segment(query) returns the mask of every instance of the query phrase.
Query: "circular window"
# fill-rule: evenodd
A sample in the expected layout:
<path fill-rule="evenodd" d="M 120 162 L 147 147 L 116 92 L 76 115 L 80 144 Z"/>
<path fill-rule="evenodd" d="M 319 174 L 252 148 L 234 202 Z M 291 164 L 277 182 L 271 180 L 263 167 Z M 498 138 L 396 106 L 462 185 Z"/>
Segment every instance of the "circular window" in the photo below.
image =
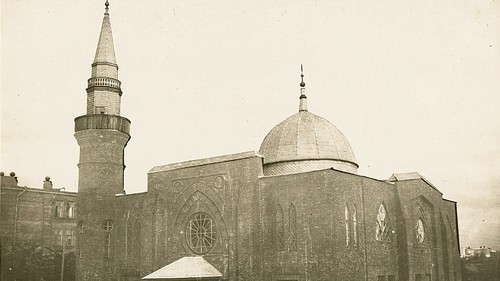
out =
<path fill-rule="evenodd" d="M 418 242 L 419 243 L 423 243 L 423 242 L 425 238 L 425 232 L 424 225 L 422 219 L 418 219 L 415 227 L 416 231 L 416 239 Z"/>
<path fill-rule="evenodd" d="M 191 218 L 188 223 L 186 227 L 186 235 L 187 243 L 191 250 L 197 254 L 205 254 L 214 246 L 216 238 L 216 228 L 214 220 L 208 215 L 204 213 L 195 213 Z"/>
<path fill-rule="evenodd" d="M 112 231 L 114 226 L 113 227 L 113 222 L 110 220 L 105 220 L 103 223 L 103 228 L 105 232 L 110 232 Z"/>

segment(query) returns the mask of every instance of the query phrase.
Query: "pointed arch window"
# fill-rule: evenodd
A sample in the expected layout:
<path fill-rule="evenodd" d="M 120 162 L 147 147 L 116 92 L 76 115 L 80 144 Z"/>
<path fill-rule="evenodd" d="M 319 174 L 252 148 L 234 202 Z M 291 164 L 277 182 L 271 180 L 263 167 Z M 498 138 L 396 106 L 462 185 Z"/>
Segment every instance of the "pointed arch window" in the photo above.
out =
<path fill-rule="evenodd" d="M 378 212 L 376 217 L 375 238 L 378 241 L 383 241 L 388 242 L 390 241 L 389 232 L 389 219 L 384 203 L 383 203 L 378 207 Z"/>
<path fill-rule="evenodd" d="M 358 236 L 357 227 L 357 208 L 355 203 L 353 206 L 352 218 L 353 232 L 353 239 L 352 243 L 354 247 L 357 247 Z"/>
<path fill-rule="evenodd" d="M 291 203 L 289 207 L 289 242 L 290 240 L 289 246 L 289 250 L 292 251 L 296 251 L 297 249 L 297 218 L 296 209 L 293 203 Z"/>
<path fill-rule="evenodd" d="M 126 249 L 127 255 L 130 255 L 132 253 L 133 245 L 133 225 L 134 224 L 130 223 L 130 220 L 127 216 L 126 225 Z"/>
<path fill-rule="evenodd" d="M 139 258 L 140 260 L 141 248 L 141 225 L 139 219 L 137 219 L 135 223 L 135 229 L 134 234 L 135 232 L 135 241 L 134 246 L 136 250 L 138 260 Z"/>
<path fill-rule="evenodd" d="M 82 257 L 83 241 L 83 237 L 85 225 L 83 221 L 80 220 L 78 223 L 78 242 L 79 244 L 78 255 L 80 259 Z"/>
<path fill-rule="evenodd" d="M 345 207 L 345 231 L 346 243 L 346 247 L 349 247 L 350 241 L 350 231 L 349 218 L 350 216 L 348 204 L 346 202 Z"/>
<path fill-rule="evenodd" d="M 417 218 L 416 220 L 414 230 L 415 228 L 415 239 L 418 244 L 423 244 L 426 239 L 425 223 L 424 223 L 426 215 L 423 207 L 419 205 L 418 207 Z"/>
<path fill-rule="evenodd" d="M 278 204 L 276 210 L 276 229 L 277 249 L 279 251 L 283 251 L 285 242 L 284 237 L 284 216 L 282 207 Z"/>

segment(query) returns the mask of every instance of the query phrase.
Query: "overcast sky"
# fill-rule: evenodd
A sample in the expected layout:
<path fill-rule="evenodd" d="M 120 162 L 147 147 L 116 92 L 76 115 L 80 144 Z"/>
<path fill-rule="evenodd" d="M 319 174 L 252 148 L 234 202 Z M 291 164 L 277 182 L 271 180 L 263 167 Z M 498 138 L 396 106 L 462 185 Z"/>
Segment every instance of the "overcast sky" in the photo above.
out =
<path fill-rule="evenodd" d="M 123 94 L 121 114 L 131 120 L 131 139 L 125 151 L 125 189 L 129 193 L 147 190 L 147 171 L 157 165 L 259 149 L 261 141 L 274 126 L 298 110 L 300 63 L 304 64 L 309 110 L 329 120 L 341 130 L 350 142 L 360 166 L 359 174 L 385 180 L 393 173 L 417 171 L 435 185 L 447 199 L 458 201 L 461 247 L 487 245 L 500 250 L 500 16 L 500 1 L 441 0 L 407 1 L 298 1 L 258 0 L 250 1 L 180 0 L 110 1 L 110 15 Z M 86 113 L 86 81 L 90 75 L 104 10 L 104 0 L 78 1 L 2 0 L 1 8 L 1 169 L 6 173 L 15 171 L 22 186 L 41 187 L 44 176 L 50 176 L 55 186 L 76 192 L 79 149 L 73 135 L 74 118 Z"/>

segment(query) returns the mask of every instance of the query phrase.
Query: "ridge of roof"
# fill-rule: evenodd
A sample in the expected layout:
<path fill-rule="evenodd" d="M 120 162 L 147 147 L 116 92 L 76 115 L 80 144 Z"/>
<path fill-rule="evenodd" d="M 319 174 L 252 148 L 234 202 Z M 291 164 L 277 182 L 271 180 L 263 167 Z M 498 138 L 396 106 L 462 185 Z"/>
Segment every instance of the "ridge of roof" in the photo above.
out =
<path fill-rule="evenodd" d="M 249 152 L 244 152 L 213 157 L 191 160 L 175 163 L 153 167 L 152 169 L 148 171 L 148 174 L 172 170 L 192 167 L 213 164 L 217 163 L 233 161 L 243 159 L 257 157 L 263 158 L 263 156 L 258 153 L 254 151 L 247 151 Z"/>

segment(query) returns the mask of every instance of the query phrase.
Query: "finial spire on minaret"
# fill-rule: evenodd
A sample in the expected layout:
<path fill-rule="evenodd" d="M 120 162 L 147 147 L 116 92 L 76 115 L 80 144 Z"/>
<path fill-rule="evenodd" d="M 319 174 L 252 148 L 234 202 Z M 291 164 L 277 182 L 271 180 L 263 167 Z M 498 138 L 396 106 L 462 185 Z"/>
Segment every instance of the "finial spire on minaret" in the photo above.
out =
<path fill-rule="evenodd" d="M 122 93 L 121 88 L 121 83 L 118 79 L 118 67 L 116 59 L 112 32 L 109 13 L 109 2 L 105 0 L 105 12 L 103 18 L 102 25 L 92 67 L 91 77 L 88 81 L 88 85 L 87 92 L 89 96 L 88 99 L 87 114 L 99 114 L 120 115 L 120 97 Z"/>
<path fill-rule="evenodd" d="M 108 14 L 109 8 L 109 4 L 108 0 L 106 0 L 105 5 L 105 14 Z"/>
<path fill-rule="evenodd" d="M 301 94 L 299 100 L 300 98 L 299 108 L 299 112 L 306 111 L 308 111 L 307 106 L 307 97 L 305 94 L 305 85 L 306 85 L 303 79 L 304 76 L 303 71 L 303 66 L 301 63 L 301 77 L 300 90 Z"/>

